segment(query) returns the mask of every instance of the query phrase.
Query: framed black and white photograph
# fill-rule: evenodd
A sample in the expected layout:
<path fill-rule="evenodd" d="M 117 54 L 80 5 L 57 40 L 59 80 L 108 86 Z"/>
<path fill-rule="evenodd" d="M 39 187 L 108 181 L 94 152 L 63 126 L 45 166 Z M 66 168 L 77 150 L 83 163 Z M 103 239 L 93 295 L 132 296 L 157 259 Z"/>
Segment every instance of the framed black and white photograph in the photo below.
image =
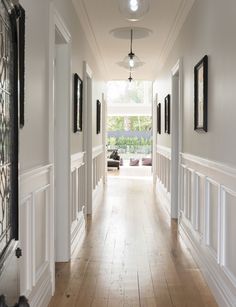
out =
<path fill-rule="evenodd" d="M 74 77 L 74 127 L 73 129 L 74 133 L 81 132 L 82 130 L 82 99 L 83 83 L 79 76 L 75 72 Z"/>
<path fill-rule="evenodd" d="M 97 117 L 96 120 L 96 133 L 99 134 L 100 134 L 101 130 L 101 103 L 98 99 L 97 101 L 96 112 Z"/>
<path fill-rule="evenodd" d="M 201 60 L 194 68 L 194 129 L 197 130 L 201 130 L 207 132 L 207 116 L 208 94 L 208 57 L 206 54 Z"/>
<path fill-rule="evenodd" d="M 161 103 L 158 103 L 157 106 L 157 130 L 158 134 L 161 134 Z"/>
<path fill-rule="evenodd" d="M 165 133 L 170 134 L 170 95 L 167 95 L 165 98 Z"/>

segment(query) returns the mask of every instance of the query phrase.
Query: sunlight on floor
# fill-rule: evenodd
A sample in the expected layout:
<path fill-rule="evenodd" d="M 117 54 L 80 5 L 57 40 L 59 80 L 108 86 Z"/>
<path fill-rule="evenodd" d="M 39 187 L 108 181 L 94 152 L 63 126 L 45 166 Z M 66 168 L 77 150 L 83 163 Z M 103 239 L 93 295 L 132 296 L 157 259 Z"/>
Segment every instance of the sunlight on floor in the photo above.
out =
<path fill-rule="evenodd" d="M 121 165 L 120 170 L 118 170 L 115 168 L 109 168 L 108 171 L 108 176 L 112 176 L 121 178 L 123 177 L 127 178 L 128 177 L 140 177 L 145 179 L 146 178 L 150 178 L 152 175 L 152 171 L 150 166 L 122 166 Z"/>

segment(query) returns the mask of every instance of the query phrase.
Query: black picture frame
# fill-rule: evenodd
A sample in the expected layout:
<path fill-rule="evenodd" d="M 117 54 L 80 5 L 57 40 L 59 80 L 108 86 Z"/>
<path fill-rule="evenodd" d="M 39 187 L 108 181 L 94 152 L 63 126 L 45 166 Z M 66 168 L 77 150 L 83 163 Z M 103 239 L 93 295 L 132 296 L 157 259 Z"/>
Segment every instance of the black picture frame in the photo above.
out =
<path fill-rule="evenodd" d="M 165 133 L 170 134 L 170 98 L 171 98 L 169 94 L 165 97 Z"/>
<path fill-rule="evenodd" d="M 73 131 L 74 133 L 81 132 L 82 130 L 82 123 L 83 105 L 83 83 L 81 79 L 77 73 L 75 73 L 74 76 L 74 124 Z"/>
<path fill-rule="evenodd" d="M 161 134 L 161 103 L 158 103 L 157 106 L 157 133 L 160 134 Z"/>
<path fill-rule="evenodd" d="M 208 128 L 208 57 L 206 54 L 197 64 L 194 68 L 194 130 L 199 130 L 207 132 Z"/>
<path fill-rule="evenodd" d="M 97 101 L 96 108 L 96 133 L 99 134 L 100 134 L 101 130 L 101 103 L 98 99 Z"/>

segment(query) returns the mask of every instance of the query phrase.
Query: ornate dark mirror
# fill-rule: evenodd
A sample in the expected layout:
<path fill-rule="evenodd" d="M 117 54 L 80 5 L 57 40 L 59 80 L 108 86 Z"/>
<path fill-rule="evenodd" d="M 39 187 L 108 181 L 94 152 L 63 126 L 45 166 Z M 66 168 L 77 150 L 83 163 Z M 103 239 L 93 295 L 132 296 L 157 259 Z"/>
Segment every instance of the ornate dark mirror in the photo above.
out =
<path fill-rule="evenodd" d="M 18 300 L 19 295 L 18 268 L 18 259 L 21 255 L 21 251 L 18 246 L 18 132 L 19 128 L 18 117 L 18 109 L 20 86 L 19 69 L 20 65 L 19 58 L 19 20 L 23 9 L 15 1 L 5 0 L 0 0 L 0 296 L 0 305 L 3 306 L 13 306 Z"/>

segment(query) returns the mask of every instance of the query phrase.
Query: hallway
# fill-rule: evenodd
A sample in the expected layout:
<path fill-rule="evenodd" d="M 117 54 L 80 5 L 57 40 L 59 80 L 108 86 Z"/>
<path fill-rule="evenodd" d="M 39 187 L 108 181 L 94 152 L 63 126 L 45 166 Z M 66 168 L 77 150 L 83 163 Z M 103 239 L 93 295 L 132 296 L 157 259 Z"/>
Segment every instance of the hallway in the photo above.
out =
<path fill-rule="evenodd" d="M 217 306 L 213 297 L 191 255 L 182 241 L 177 235 L 177 226 L 175 222 L 169 223 L 170 219 L 167 212 L 160 205 L 153 192 L 153 187 L 150 179 L 142 180 L 138 179 L 134 180 L 115 178 L 109 178 L 104 194 L 104 199 L 94 211 L 93 220 L 88 223 L 89 226 L 79 248 L 74 254 L 70 263 L 61 263 L 56 265 L 56 290 L 55 295 L 51 302 L 50 307 L 95 306 L 155 306 L 162 307 L 177 306 L 182 307 L 189 306 L 193 307 L 212 306 Z"/>

